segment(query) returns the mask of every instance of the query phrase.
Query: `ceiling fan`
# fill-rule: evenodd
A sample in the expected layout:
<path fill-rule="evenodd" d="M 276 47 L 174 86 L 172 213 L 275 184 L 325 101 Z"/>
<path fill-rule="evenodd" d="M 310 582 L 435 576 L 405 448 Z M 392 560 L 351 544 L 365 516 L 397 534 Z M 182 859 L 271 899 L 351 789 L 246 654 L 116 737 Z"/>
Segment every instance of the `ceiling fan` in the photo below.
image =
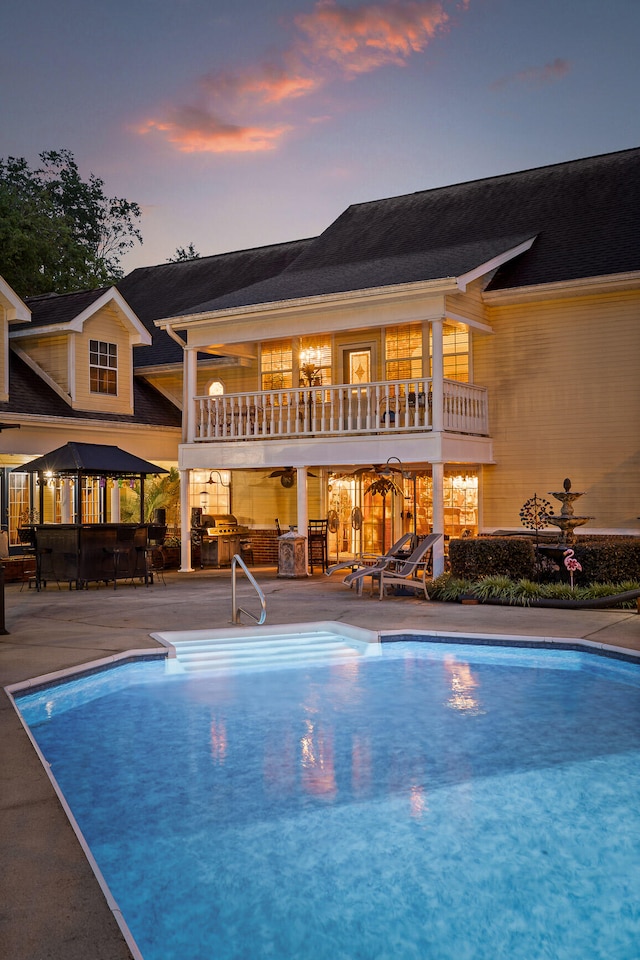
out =
<path fill-rule="evenodd" d="M 284 467 L 276 470 L 269 474 L 266 479 L 280 478 L 280 482 L 283 487 L 288 489 L 294 486 L 296 478 L 296 472 L 294 467 Z M 315 478 L 318 476 L 310 472 L 306 476 Z"/>

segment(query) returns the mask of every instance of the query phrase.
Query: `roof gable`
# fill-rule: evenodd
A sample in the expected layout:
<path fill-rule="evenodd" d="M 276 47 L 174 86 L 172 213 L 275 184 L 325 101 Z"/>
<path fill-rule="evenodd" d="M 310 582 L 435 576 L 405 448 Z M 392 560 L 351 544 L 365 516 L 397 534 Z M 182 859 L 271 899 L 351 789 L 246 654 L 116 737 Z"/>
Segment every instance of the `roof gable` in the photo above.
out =
<path fill-rule="evenodd" d="M 0 276 L 0 305 L 4 306 L 9 322 L 29 322 L 31 315 L 30 311 L 22 299 L 18 296 L 10 285 Z"/>
<path fill-rule="evenodd" d="M 17 338 L 32 335 L 40 335 L 45 332 L 81 332 L 85 322 L 105 306 L 111 305 L 115 308 L 123 324 L 128 330 L 133 344 L 150 344 L 151 340 L 150 334 L 116 288 L 110 287 L 61 295 L 53 294 L 32 298 L 28 298 L 26 302 L 31 311 L 31 322 L 15 326 L 12 332 Z"/>

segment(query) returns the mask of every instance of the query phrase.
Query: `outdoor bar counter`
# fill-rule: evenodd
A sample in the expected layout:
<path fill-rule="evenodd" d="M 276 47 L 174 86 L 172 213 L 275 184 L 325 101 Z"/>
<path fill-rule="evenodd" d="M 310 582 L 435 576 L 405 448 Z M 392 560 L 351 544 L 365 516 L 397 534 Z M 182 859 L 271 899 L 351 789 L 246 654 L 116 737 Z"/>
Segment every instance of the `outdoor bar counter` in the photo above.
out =
<path fill-rule="evenodd" d="M 87 587 L 89 582 L 112 582 L 115 588 L 117 580 L 139 578 L 147 581 L 148 573 L 147 560 L 148 524 L 105 523 L 101 524 L 62 524 L 30 524 L 36 556 L 36 586 L 40 588 L 48 582 L 64 582 L 79 589 Z"/>

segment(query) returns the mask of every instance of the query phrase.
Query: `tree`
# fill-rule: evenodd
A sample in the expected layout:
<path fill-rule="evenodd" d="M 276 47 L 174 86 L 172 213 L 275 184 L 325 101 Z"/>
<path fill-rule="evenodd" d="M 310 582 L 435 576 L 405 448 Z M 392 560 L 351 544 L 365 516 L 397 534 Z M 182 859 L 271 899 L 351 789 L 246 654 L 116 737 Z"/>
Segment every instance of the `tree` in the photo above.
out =
<path fill-rule="evenodd" d="M 174 256 L 168 258 L 167 262 L 180 262 L 188 260 L 200 258 L 201 256 L 199 252 L 195 248 L 193 242 L 190 242 L 188 248 L 178 247 L 175 252 Z"/>
<path fill-rule="evenodd" d="M 67 150 L 40 153 L 41 167 L 32 171 L 24 158 L 0 158 L 0 273 L 21 297 L 51 292 L 63 293 L 111 284 L 123 276 L 119 259 L 138 242 L 143 243 L 137 224 L 141 214 L 138 204 L 122 199 L 105 197 L 103 180 L 93 174 L 85 181 L 81 178 L 73 155 Z"/>

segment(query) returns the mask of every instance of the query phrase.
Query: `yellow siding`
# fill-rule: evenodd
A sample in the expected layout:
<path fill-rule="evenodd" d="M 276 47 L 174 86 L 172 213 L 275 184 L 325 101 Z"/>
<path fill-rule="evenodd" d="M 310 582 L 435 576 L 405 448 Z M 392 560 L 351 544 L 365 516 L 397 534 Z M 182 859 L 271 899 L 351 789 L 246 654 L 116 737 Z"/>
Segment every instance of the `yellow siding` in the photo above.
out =
<path fill-rule="evenodd" d="M 277 517 L 281 526 L 286 532 L 290 524 L 295 524 L 297 516 L 297 490 L 296 485 L 288 489 L 283 487 L 278 478 L 269 478 L 270 469 L 264 472 L 246 471 L 234 471 L 233 475 L 231 508 L 239 523 L 246 524 L 254 523 L 256 518 L 261 518 L 259 526 L 274 527 Z M 308 518 L 320 518 L 320 479 L 309 478 L 308 485 Z"/>
<path fill-rule="evenodd" d="M 483 528 L 520 527 L 519 509 L 535 493 L 551 501 L 557 514 L 561 506 L 547 492 L 561 489 L 564 478 L 571 478 L 574 490 L 587 494 L 576 505 L 575 514 L 595 518 L 581 530 L 637 528 L 640 511 L 640 391 L 638 387 L 638 358 L 640 354 L 640 295 L 632 292 L 517 306 L 492 306 L 488 315 L 496 335 L 476 338 L 474 353 L 474 381 L 489 388 L 490 429 L 494 442 L 495 466 L 484 467 Z"/>
<path fill-rule="evenodd" d="M 482 300 L 482 292 L 487 280 L 483 277 L 469 284 L 465 293 L 445 297 L 445 308 L 447 314 L 454 314 L 461 317 L 483 323 L 487 323 L 487 309 Z"/>
<path fill-rule="evenodd" d="M 69 354 L 70 334 L 52 336 L 32 337 L 17 340 L 17 345 L 27 353 L 52 379 L 65 393 L 70 393 L 69 372 Z"/>
<path fill-rule="evenodd" d="M 132 376 L 132 350 L 128 331 L 113 310 L 109 307 L 105 307 L 86 321 L 82 333 L 76 335 L 75 350 L 75 396 L 73 407 L 81 410 L 125 414 L 133 413 L 133 402 L 131 386 Z M 89 375 L 89 352 L 91 339 L 117 344 L 117 396 L 91 393 Z"/>
<path fill-rule="evenodd" d="M 242 366 L 238 364 L 230 364 L 226 366 L 217 366 L 213 368 L 198 368 L 197 391 L 198 395 L 205 395 L 210 381 L 219 380 L 223 384 L 225 393 L 243 393 L 259 389 L 258 363 L 256 359 L 250 366 Z"/>
<path fill-rule="evenodd" d="M 161 374 L 148 375 L 142 371 L 142 376 L 152 385 L 163 394 L 171 399 L 181 409 L 183 400 L 182 376 L 181 370 L 179 373 Z"/>

